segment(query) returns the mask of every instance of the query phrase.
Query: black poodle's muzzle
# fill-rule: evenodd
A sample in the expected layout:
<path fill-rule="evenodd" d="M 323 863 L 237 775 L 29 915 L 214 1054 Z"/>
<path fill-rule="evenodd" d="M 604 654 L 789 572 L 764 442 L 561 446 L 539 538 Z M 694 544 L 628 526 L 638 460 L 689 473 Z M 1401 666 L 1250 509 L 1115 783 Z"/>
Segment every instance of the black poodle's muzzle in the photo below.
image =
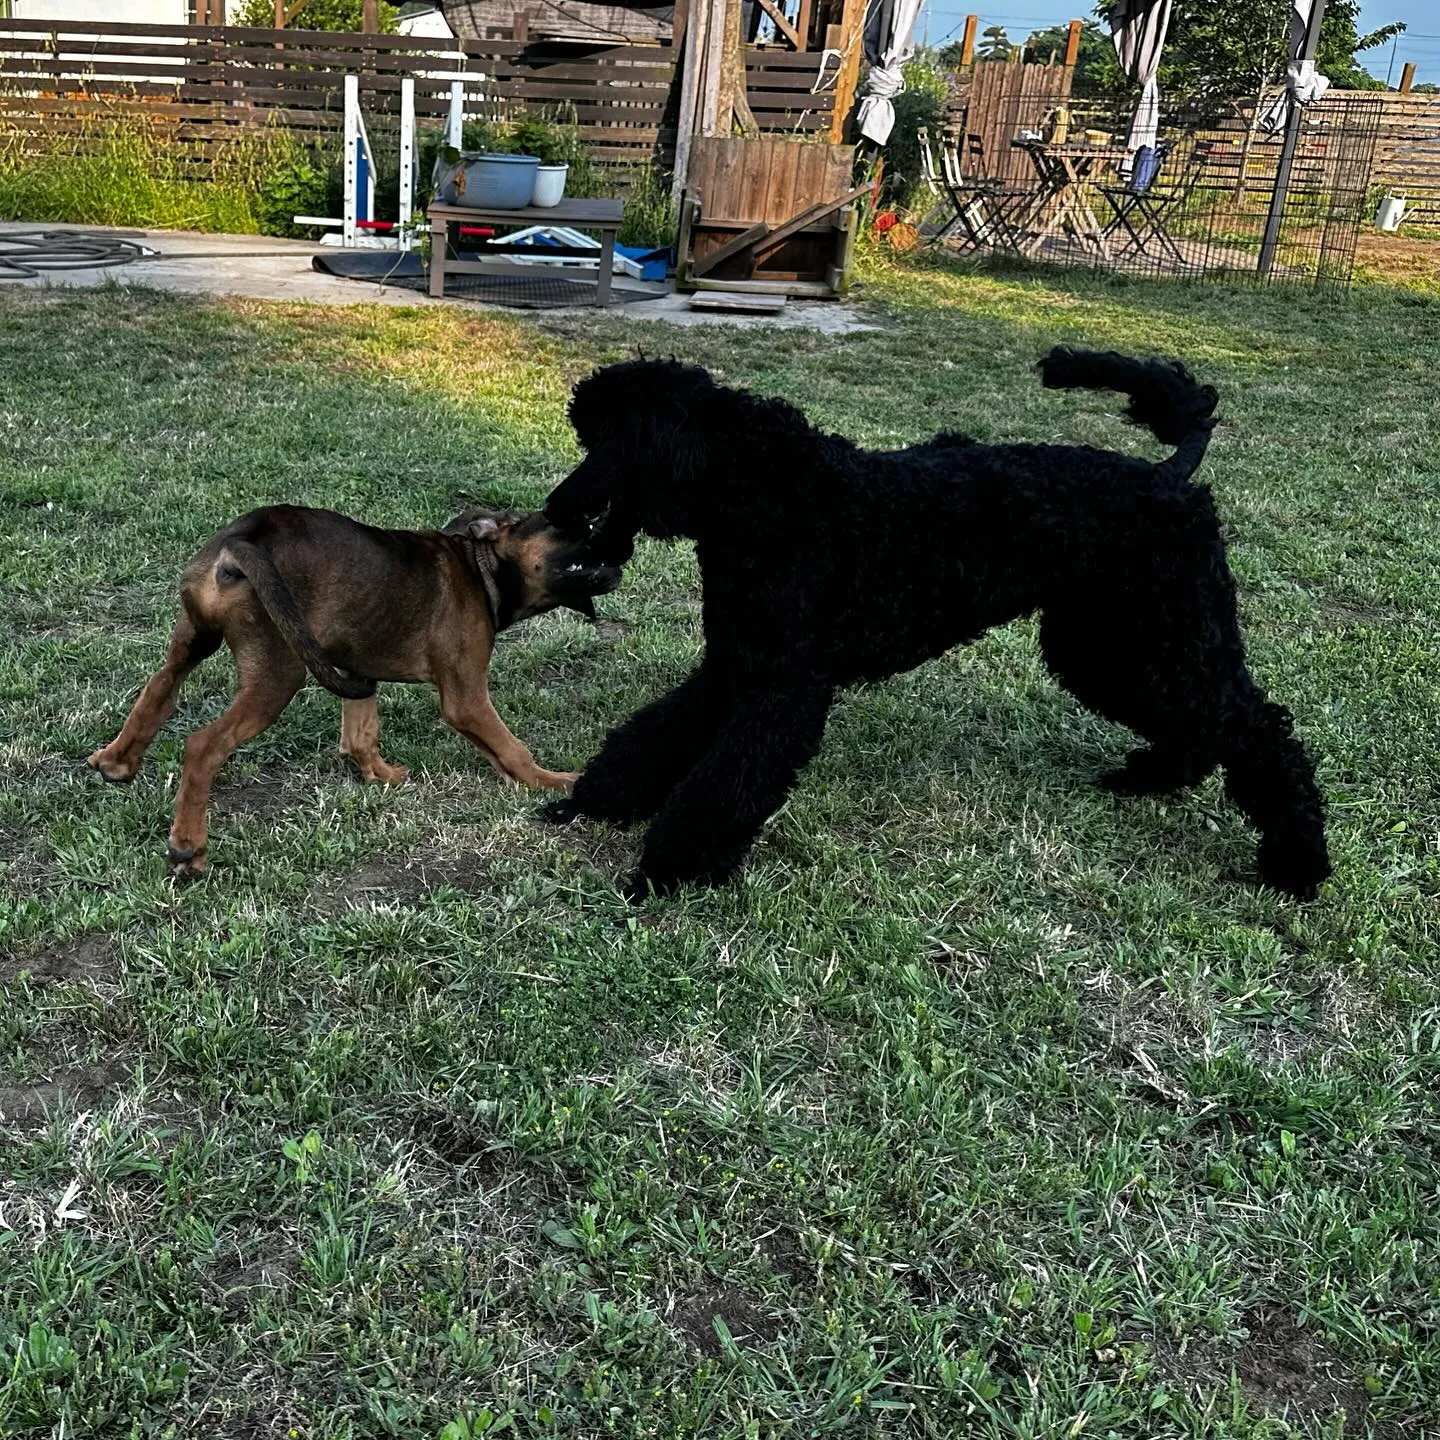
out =
<path fill-rule="evenodd" d="M 544 513 L 551 523 L 570 534 L 585 537 L 581 549 L 586 563 L 602 567 L 623 566 L 633 555 L 635 537 L 640 527 L 640 521 L 628 513 L 628 507 L 617 501 L 610 483 L 593 457 L 587 457 L 547 498 Z"/>

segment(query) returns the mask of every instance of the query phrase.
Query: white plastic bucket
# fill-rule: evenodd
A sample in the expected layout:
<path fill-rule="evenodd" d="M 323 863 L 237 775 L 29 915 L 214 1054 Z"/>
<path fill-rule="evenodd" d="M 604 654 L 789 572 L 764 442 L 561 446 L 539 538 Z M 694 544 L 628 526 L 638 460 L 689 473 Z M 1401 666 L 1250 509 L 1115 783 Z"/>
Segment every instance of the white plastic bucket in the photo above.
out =
<path fill-rule="evenodd" d="M 1385 196 L 1378 206 L 1375 218 L 1375 225 L 1378 230 L 1389 233 L 1395 232 L 1402 222 L 1406 208 L 1406 196 L 1392 193 Z"/>
<path fill-rule="evenodd" d="M 537 168 L 531 203 L 533 207 L 548 208 L 558 205 L 563 198 L 569 165 L 541 165 Z"/>

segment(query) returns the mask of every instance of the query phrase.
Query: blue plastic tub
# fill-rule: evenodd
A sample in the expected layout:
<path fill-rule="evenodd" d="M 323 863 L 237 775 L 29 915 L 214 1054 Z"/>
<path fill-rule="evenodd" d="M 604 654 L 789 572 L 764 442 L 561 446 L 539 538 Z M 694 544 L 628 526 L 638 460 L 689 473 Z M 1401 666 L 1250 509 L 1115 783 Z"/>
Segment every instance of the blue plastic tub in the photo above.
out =
<path fill-rule="evenodd" d="M 539 157 L 526 155 L 465 153 L 446 177 L 442 189 L 442 202 L 461 207 L 507 209 L 520 209 L 529 206 L 534 189 Z"/>

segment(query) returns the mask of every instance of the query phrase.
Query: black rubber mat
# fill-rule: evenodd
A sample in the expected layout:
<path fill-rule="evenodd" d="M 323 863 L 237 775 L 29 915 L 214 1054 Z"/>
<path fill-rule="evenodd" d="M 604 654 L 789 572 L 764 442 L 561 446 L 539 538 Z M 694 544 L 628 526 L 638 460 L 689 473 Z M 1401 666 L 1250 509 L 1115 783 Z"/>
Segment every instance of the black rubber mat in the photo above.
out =
<path fill-rule="evenodd" d="M 446 296 L 520 308 L 543 309 L 592 305 L 595 287 L 592 277 L 578 278 L 537 266 L 529 273 L 510 275 L 449 275 L 446 281 Z M 381 251 L 350 252 L 316 255 L 312 261 L 314 269 L 343 278 L 379 283 L 420 292 L 428 290 L 428 275 L 418 256 Z M 658 287 L 650 293 L 612 285 L 611 304 L 632 303 L 660 298 L 665 292 Z"/>

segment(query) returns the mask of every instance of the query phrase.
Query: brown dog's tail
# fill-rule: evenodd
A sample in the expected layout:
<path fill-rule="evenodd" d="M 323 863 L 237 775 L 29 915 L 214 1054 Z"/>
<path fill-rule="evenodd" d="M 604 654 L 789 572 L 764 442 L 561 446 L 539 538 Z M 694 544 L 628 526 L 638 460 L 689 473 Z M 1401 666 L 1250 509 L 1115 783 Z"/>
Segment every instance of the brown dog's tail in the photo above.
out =
<path fill-rule="evenodd" d="M 1197 469 L 1209 443 L 1218 396 L 1213 387 L 1199 384 L 1179 361 L 1143 360 L 1111 352 L 1084 351 L 1058 346 L 1038 364 L 1044 386 L 1051 388 L 1116 390 L 1129 396 L 1128 418 L 1148 428 L 1161 443 L 1176 446 L 1176 452 L 1159 467 L 1175 480 L 1187 480 Z"/>
<path fill-rule="evenodd" d="M 233 540 L 226 544 L 225 551 L 232 566 L 248 580 L 282 637 L 320 685 L 344 699 L 364 699 L 375 695 L 376 682 L 341 672 L 316 639 L 294 597 L 265 550 L 249 541 Z"/>

